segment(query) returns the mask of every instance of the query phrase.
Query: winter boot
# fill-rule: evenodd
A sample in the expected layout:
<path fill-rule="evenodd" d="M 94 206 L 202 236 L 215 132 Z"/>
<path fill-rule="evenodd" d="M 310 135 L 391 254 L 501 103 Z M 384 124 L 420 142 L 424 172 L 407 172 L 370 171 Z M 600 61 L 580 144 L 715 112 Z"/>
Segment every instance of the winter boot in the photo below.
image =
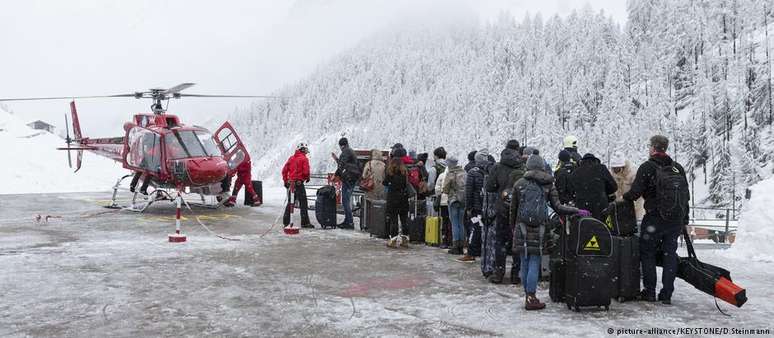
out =
<path fill-rule="evenodd" d="M 503 272 L 497 271 L 496 271 L 486 279 L 493 284 L 501 284 L 503 279 Z"/>
<path fill-rule="evenodd" d="M 475 262 L 475 257 L 466 254 L 461 257 L 457 259 L 457 261 L 467 263 L 471 263 Z"/>
<path fill-rule="evenodd" d="M 448 250 L 449 255 L 450 254 L 457 255 L 461 255 L 463 254 L 463 250 L 461 241 L 454 241 L 452 245 L 453 245 L 451 249 Z"/>
<path fill-rule="evenodd" d="M 262 205 L 262 201 L 259 198 L 257 194 L 256 194 L 252 196 L 252 200 L 253 202 L 252 206 L 257 206 L 255 207 Z"/>
<path fill-rule="evenodd" d="M 649 302 L 656 302 L 656 299 L 655 292 L 650 292 L 647 290 L 641 290 L 641 291 L 638 297 L 639 300 Z"/>
<path fill-rule="evenodd" d="M 667 305 L 671 305 L 671 295 L 667 295 L 663 290 L 658 294 L 657 300 L 661 302 L 662 304 Z"/>
<path fill-rule="evenodd" d="M 404 248 L 408 248 L 409 246 L 409 237 L 404 235 L 400 235 L 400 247 Z"/>
<path fill-rule="evenodd" d="M 511 284 L 516 285 L 521 284 L 521 280 L 519 276 L 519 270 L 515 268 L 511 268 L 510 273 L 510 280 Z"/>
<path fill-rule="evenodd" d="M 235 206 L 236 202 L 236 196 L 230 196 L 226 202 L 223 204 L 227 207 L 231 207 Z"/>
<path fill-rule="evenodd" d="M 528 310 L 540 310 L 545 308 L 547 304 L 540 302 L 540 300 L 536 297 L 535 293 L 528 293 L 526 296 L 525 305 L 525 309 Z"/>
<path fill-rule="evenodd" d="M 387 241 L 386 246 L 390 248 L 398 248 L 397 237 L 392 237 Z"/>

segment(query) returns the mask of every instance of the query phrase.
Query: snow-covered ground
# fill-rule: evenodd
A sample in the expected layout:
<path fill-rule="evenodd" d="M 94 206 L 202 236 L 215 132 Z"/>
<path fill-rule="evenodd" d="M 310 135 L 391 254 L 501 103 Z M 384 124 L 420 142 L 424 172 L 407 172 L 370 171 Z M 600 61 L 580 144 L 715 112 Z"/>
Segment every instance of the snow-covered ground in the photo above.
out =
<path fill-rule="evenodd" d="M 0 176 L 4 180 L 0 188 L 0 194 L 66 192 L 104 191 L 109 190 L 118 178 L 127 172 L 120 164 L 108 159 L 100 157 L 88 152 L 84 153 L 82 169 L 76 173 L 67 166 L 67 152 L 54 149 L 65 146 L 64 140 L 50 133 L 30 128 L 15 115 L 0 109 L 0 156 L 3 160 L 0 166 Z M 76 152 L 72 152 L 73 165 L 75 166 Z M 88 136 L 88 130 L 84 130 L 85 136 Z"/>
<path fill-rule="evenodd" d="M 747 261 L 774 263 L 774 178 L 769 178 L 751 187 L 752 194 L 751 199 L 747 203 L 739 221 L 740 226 L 737 231 L 735 242 L 726 254 L 727 256 Z"/>
<path fill-rule="evenodd" d="M 302 336 L 306 337 L 395 336 L 447 337 L 488 336 L 519 337 L 609 337 L 608 329 L 633 329 L 701 327 L 758 329 L 772 328 L 774 289 L 770 288 L 773 263 L 726 256 L 722 250 L 698 250 L 700 259 L 731 269 L 734 281 L 747 288 L 749 302 L 739 309 L 720 303 L 732 317 L 722 316 L 715 308 L 714 300 L 678 279 L 673 306 L 632 302 L 621 304 L 614 302 L 610 311 L 571 312 L 562 304 L 551 303 L 541 312 L 523 311 L 523 290 L 517 286 L 488 284 L 482 279 L 478 265 L 459 263 L 441 250 L 416 244 L 407 250 L 390 250 L 380 241 L 358 231 L 336 230 L 303 230 L 299 236 L 286 236 L 272 223 L 283 207 L 274 189 L 263 207 L 184 212 L 183 230 L 189 237 L 187 244 L 168 244 L 165 237 L 173 228 L 174 209 L 164 204 L 154 205 L 146 214 L 107 211 L 99 206 L 109 195 L 105 193 L 0 196 L 0 288 L 3 292 L 3 302 L 0 306 L 0 336 Z M 194 223 L 197 214 L 213 231 L 241 241 L 228 241 L 213 236 Z M 43 225 L 32 222 L 33 214 L 60 216 Z M 548 301 L 547 283 L 540 283 L 538 297 Z"/>

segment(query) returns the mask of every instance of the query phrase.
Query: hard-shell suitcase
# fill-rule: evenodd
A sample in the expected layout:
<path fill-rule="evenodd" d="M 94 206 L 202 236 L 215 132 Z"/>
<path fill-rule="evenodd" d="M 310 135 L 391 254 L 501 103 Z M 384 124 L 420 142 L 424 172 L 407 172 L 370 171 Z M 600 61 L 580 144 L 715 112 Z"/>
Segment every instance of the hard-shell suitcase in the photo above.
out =
<path fill-rule="evenodd" d="M 263 201 L 262 186 L 262 181 L 258 181 L 255 180 L 251 181 L 252 186 L 256 193 L 256 194 L 261 202 Z M 248 194 L 246 189 L 245 188 L 244 205 L 247 206 L 253 206 L 254 200 L 253 202 L 252 195 Z"/>
<path fill-rule="evenodd" d="M 482 228 L 481 266 L 481 270 L 484 277 L 489 277 L 494 272 L 495 268 L 496 243 L 497 239 L 496 228 L 494 222 L 486 222 Z"/>
<path fill-rule="evenodd" d="M 482 225 L 481 221 L 476 223 L 472 223 L 469 228 L 470 230 L 467 240 L 468 240 L 468 255 L 472 256 L 477 257 L 481 256 L 482 242 Z"/>
<path fill-rule="evenodd" d="M 619 201 L 617 202 L 611 202 L 603 212 L 603 219 L 613 235 L 620 236 L 631 236 L 635 234 L 637 226 L 634 204 L 629 201 Z"/>
<path fill-rule="evenodd" d="M 408 235 L 411 243 L 425 243 L 425 233 L 426 213 L 418 206 L 424 205 L 424 201 L 420 200 L 412 199 L 410 202 L 410 206 L 413 212 L 409 215 L 408 226 Z"/>
<path fill-rule="evenodd" d="M 427 216 L 425 223 L 425 242 L 427 245 L 438 246 L 441 240 L 440 236 L 441 218 L 437 216 Z"/>
<path fill-rule="evenodd" d="M 368 210 L 367 227 L 370 235 L 379 238 L 384 239 L 388 239 L 388 222 L 386 218 L 386 200 L 368 200 L 367 203 Z"/>
<path fill-rule="evenodd" d="M 334 186 L 327 185 L 318 189 L 316 193 L 315 210 L 315 217 L 323 229 L 336 226 L 336 191 Z"/>
<path fill-rule="evenodd" d="M 611 292 L 614 286 L 611 278 L 612 272 L 612 237 L 609 230 L 605 224 L 593 218 L 574 218 L 570 219 L 570 226 L 566 254 L 565 302 L 568 308 L 577 311 L 582 307 L 603 307 L 608 311 L 611 301 Z"/>
<path fill-rule="evenodd" d="M 636 299 L 640 291 L 640 265 L 639 238 L 632 236 L 627 237 L 613 236 L 613 282 L 614 286 L 612 292 L 611 297 L 618 300 L 619 302 L 623 302 Z"/>

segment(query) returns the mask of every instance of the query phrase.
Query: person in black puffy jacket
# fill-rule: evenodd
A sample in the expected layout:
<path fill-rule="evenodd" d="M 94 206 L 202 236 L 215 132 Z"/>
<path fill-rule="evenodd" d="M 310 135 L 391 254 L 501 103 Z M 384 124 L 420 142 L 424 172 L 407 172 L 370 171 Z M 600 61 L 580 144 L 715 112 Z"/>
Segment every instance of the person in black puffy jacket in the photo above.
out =
<path fill-rule="evenodd" d="M 579 208 L 589 210 L 594 218 L 602 220 L 603 211 L 615 197 L 613 195 L 617 189 L 617 185 L 609 171 L 593 154 L 587 153 L 583 157 L 579 165 L 570 176 L 569 194 L 574 197 L 575 206 Z"/>

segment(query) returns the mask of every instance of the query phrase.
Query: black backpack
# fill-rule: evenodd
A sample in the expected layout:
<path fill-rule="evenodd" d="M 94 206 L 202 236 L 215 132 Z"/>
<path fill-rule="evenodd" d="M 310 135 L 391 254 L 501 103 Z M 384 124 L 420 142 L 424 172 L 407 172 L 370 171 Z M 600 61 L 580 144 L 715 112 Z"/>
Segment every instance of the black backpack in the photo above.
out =
<path fill-rule="evenodd" d="M 662 166 L 657 166 L 655 178 L 656 190 L 656 209 L 662 219 L 669 221 L 682 221 L 686 215 L 689 198 L 690 199 L 688 182 L 684 175 L 678 167 L 673 164 Z"/>

